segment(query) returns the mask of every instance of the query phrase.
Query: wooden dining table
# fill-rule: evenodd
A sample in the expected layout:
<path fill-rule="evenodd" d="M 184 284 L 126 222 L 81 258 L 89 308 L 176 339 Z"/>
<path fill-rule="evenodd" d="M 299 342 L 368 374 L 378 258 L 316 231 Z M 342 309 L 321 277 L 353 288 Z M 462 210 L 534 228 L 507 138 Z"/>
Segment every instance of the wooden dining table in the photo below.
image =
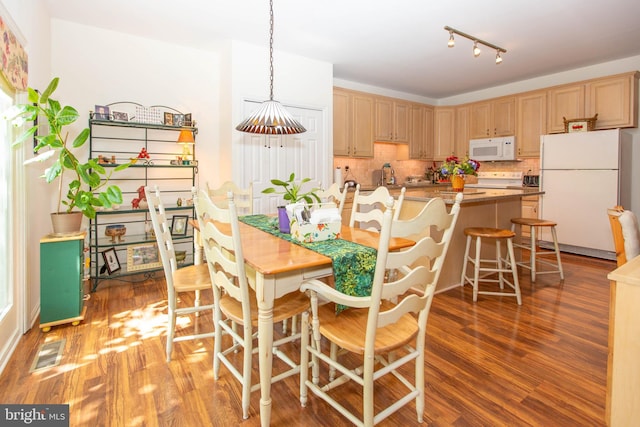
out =
<path fill-rule="evenodd" d="M 240 222 L 240 231 L 245 263 L 256 271 L 254 288 L 257 299 L 258 313 L 258 330 L 259 364 L 261 394 L 260 405 L 260 419 L 262 427 L 270 425 L 272 403 L 271 394 L 273 327 L 273 313 L 274 301 L 288 293 L 299 291 L 302 282 L 309 279 L 327 277 L 333 275 L 332 262 L 331 258 L 276 236 L 244 223 Z M 357 228 L 342 225 L 340 238 L 369 247 L 378 249 L 379 233 Z M 389 247 L 390 252 L 409 247 L 415 244 L 413 240 L 402 238 L 392 238 Z M 198 230 L 197 221 L 191 220 L 194 230 Z M 193 239 L 198 242 L 199 238 Z"/>

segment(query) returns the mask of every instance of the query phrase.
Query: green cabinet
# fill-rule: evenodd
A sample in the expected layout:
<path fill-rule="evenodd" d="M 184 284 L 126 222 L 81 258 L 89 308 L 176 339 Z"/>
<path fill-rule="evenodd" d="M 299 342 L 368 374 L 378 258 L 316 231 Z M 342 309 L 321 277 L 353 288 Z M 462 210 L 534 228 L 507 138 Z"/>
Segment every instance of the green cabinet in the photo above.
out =
<path fill-rule="evenodd" d="M 83 303 L 84 291 L 83 286 L 84 268 L 83 255 L 86 232 L 77 235 L 60 237 L 52 235 L 46 236 L 40 240 L 40 327 L 45 332 L 55 325 L 69 323 L 76 325 L 83 319 L 86 309 Z"/>

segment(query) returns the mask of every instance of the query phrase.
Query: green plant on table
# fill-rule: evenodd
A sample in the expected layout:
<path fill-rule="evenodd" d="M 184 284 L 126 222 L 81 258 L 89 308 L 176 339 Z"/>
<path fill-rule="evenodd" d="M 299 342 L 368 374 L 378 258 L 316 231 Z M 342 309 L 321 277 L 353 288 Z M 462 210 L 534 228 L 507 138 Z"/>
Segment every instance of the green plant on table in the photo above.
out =
<path fill-rule="evenodd" d="M 313 188 L 305 192 L 301 191 L 304 184 L 312 180 L 309 178 L 305 178 L 299 181 L 295 181 L 295 173 L 292 173 L 287 181 L 283 181 L 278 179 L 272 179 L 271 182 L 274 186 L 282 187 L 282 191 L 278 192 L 275 187 L 270 187 L 261 191 L 265 194 L 270 194 L 274 193 L 279 194 L 283 194 L 283 199 L 290 203 L 295 203 L 304 201 L 308 204 L 313 204 L 314 202 L 321 203 L 321 198 L 315 193 L 321 189 L 319 188 Z"/>
<path fill-rule="evenodd" d="M 55 77 L 41 95 L 34 88 L 28 88 L 28 104 L 16 105 L 12 120 L 15 126 L 20 126 L 26 122 L 33 122 L 41 115 L 46 118 L 49 127 L 48 134 L 36 135 L 37 126 L 33 126 L 15 140 L 12 146 L 17 146 L 35 136 L 37 144 L 34 150 L 38 155 L 24 163 L 41 162 L 53 157 L 55 162 L 46 169 L 42 176 L 48 184 L 58 179 L 58 213 L 62 212 L 62 205 L 66 206 L 66 212 L 71 213 L 75 207 L 87 218 L 95 218 L 97 207 L 109 208 L 122 203 L 122 190 L 117 185 L 108 185 L 109 180 L 114 172 L 127 168 L 131 163 L 124 163 L 108 171 L 95 159 L 89 159 L 85 162 L 80 161 L 74 151 L 85 144 L 89 135 L 89 129 L 85 128 L 69 143 L 65 127 L 75 122 L 79 116 L 77 110 L 70 106 L 64 106 L 50 97 L 58 86 L 59 78 Z M 63 176 L 65 171 L 74 174 L 63 200 Z"/>

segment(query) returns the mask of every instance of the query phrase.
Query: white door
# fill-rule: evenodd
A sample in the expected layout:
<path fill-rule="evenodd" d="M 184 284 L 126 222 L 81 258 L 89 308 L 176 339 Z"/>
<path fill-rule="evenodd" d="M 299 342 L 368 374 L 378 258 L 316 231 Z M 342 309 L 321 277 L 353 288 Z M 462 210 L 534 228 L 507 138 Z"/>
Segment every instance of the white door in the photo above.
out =
<path fill-rule="evenodd" d="M 262 195 L 262 190 L 272 186 L 270 179 L 287 180 L 291 173 L 295 173 L 296 179 L 311 178 L 312 182 L 323 187 L 330 185 L 330 172 L 332 168 L 332 160 L 328 146 L 329 142 L 324 130 L 324 115 L 322 110 L 285 106 L 290 113 L 308 130 L 304 133 L 293 135 L 261 135 L 244 133 L 240 147 L 234 147 L 234 162 L 233 166 L 234 180 L 244 187 L 253 182 L 254 205 L 253 213 L 275 214 L 277 206 L 283 203 L 282 195 L 277 194 Z M 245 101 L 243 114 L 247 116 L 261 105 L 257 102 Z"/>

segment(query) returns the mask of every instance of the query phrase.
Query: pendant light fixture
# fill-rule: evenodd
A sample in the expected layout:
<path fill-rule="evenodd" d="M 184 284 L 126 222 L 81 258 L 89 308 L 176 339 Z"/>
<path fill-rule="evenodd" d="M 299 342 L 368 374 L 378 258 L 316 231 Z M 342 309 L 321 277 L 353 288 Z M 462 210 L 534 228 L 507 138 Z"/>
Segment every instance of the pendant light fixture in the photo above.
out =
<path fill-rule="evenodd" d="M 306 132 L 306 129 L 296 120 L 291 115 L 279 102 L 273 99 L 273 78 L 274 74 L 273 61 L 273 31 L 274 27 L 273 8 L 273 0 L 270 0 L 270 31 L 269 48 L 270 70 L 270 97 L 268 101 L 264 101 L 258 109 L 235 128 L 239 131 L 256 134 L 296 134 Z"/>

